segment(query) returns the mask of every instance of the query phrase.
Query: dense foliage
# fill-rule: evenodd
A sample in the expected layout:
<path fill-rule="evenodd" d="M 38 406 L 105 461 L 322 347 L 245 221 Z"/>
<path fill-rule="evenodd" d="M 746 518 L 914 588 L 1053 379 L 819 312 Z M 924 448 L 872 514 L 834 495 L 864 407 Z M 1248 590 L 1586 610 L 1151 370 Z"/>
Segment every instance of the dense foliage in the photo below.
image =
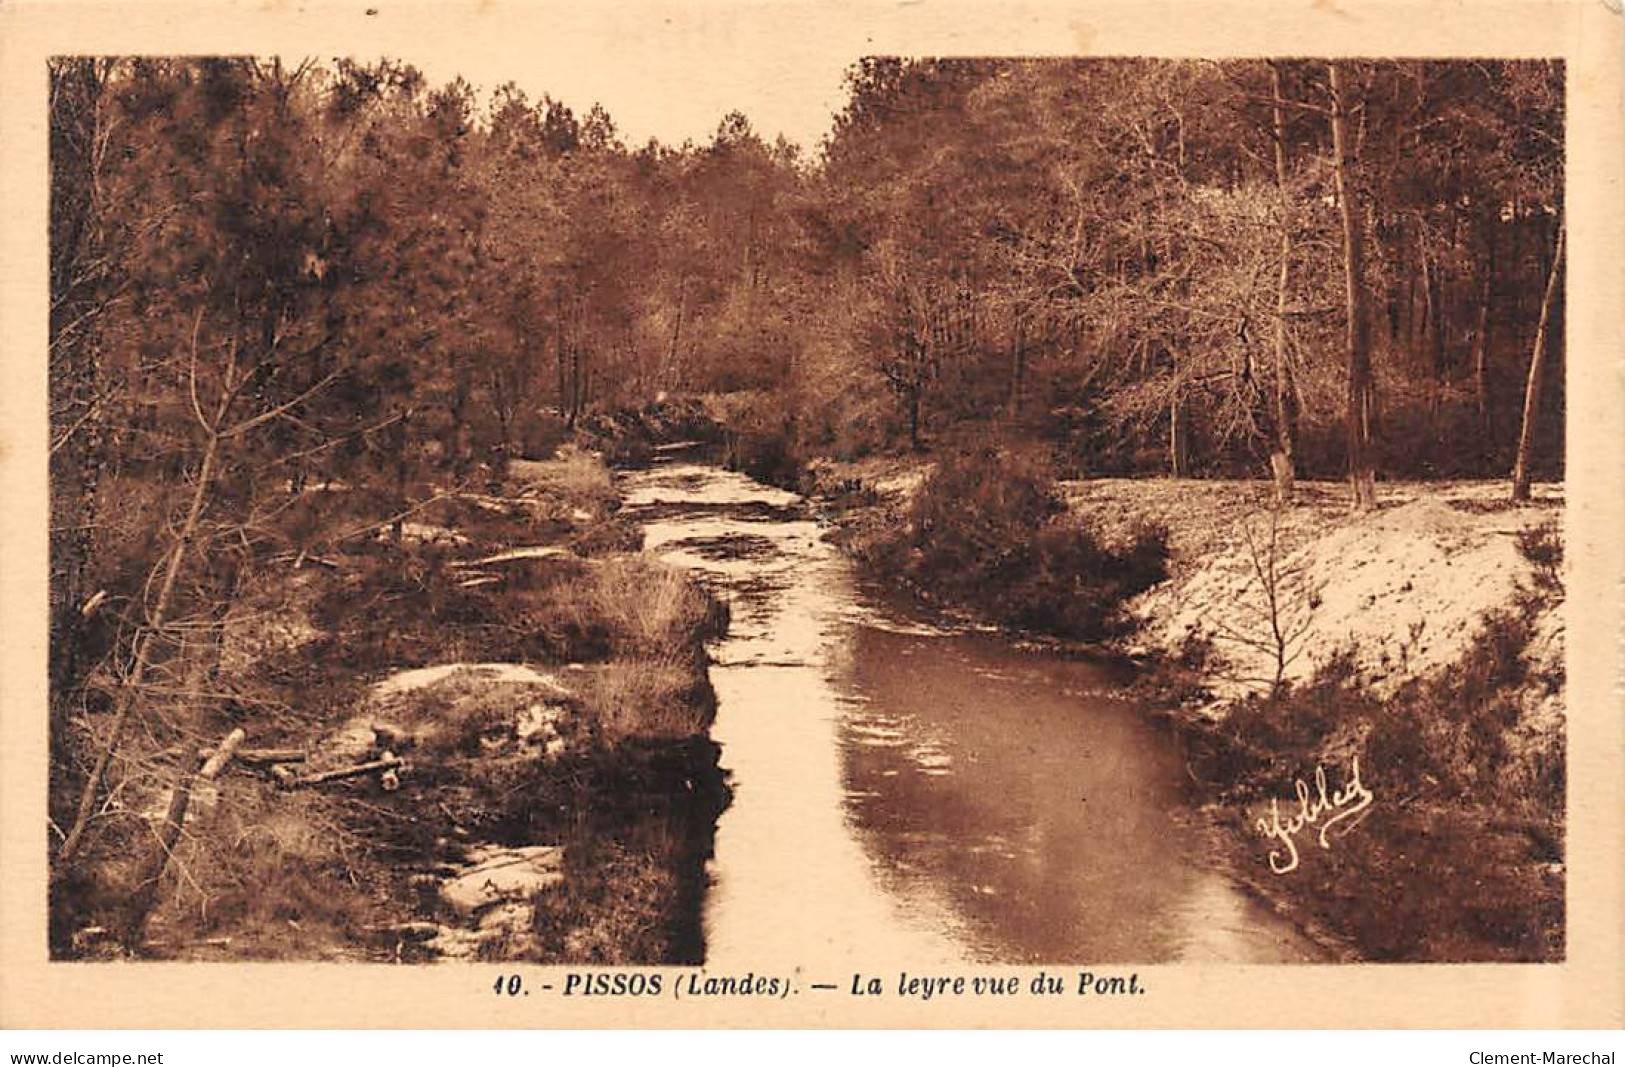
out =
<path fill-rule="evenodd" d="M 1139 525 L 1116 545 L 1068 510 L 1056 489 L 1052 465 L 1047 456 L 1002 450 L 986 445 L 943 456 L 914 498 L 905 519 L 865 545 L 859 554 L 870 568 L 906 582 L 919 593 L 958 609 L 970 609 L 1001 625 L 1082 640 L 1099 640 L 1117 633 L 1124 624 L 1120 614 L 1123 603 L 1167 577 L 1168 531 L 1159 526 Z"/>

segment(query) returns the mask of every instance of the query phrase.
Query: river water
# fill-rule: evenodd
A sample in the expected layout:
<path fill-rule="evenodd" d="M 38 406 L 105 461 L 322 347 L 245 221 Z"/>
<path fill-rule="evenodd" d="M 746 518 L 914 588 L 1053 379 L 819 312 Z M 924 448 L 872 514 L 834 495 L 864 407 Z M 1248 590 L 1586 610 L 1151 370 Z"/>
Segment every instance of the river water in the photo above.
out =
<path fill-rule="evenodd" d="M 708 968 L 798 966 L 815 976 L 904 961 L 914 968 L 985 963 L 1285 962 L 1320 958 L 1292 926 L 1252 901 L 1226 876 L 1213 839 L 1181 794 L 1184 772 L 1174 740 L 1110 691 L 1111 669 L 1103 664 L 1018 648 L 1001 635 L 931 625 L 864 586 L 798 496 L 677 455 L 625 478 L 626 514 L 644 524 L 646 550 L 702 576 L 732 606 L 730 633 L 713 645 L 711 676 L 720 703 L 713 731 L 736 796 L 719 820 L 704 918 Z"/>

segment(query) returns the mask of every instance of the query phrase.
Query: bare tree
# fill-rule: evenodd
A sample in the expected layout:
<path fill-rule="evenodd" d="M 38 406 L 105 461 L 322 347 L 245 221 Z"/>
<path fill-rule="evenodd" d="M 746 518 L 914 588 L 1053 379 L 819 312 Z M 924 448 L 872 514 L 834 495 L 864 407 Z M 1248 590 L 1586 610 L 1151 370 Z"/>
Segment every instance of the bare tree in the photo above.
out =
<path fill-rule="evenodd" d="M 1255 529 L 1255 519 L 1244 521 L 1240 527 L 1251 573 L 1247 587 L 1234 604 L 1236 612 L 1229 622 L 1222 618 L 1212 620 L 1221 638 L 1268 656 L 1273 672 L 1271 678 L 1243 677 L 1237 680 L 1255 683 L 1267 681 L 1271 697 L 1281 692 L 1288 668 L 1298 659 L 1317 604 L 1304 563 L 1287 559 L 1281 543 L 1282 506 L 1276 503 L 1269 507 L 1264 530 Z"/>

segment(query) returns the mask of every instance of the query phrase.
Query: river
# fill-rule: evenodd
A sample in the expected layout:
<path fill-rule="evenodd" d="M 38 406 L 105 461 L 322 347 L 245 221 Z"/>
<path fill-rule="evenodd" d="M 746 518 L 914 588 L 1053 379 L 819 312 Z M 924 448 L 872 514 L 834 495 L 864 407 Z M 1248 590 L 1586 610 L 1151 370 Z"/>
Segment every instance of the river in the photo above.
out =
<path fill-rule="evenodd" d="M 902 961 L 914 967 L 999 963 L 1288 962 L 1321 958 L 1292 925 L 1256 903 L 1228 878 L 1215 841 L 1181 791 L 1184 772 L 1175 740 L 1111 691 L 1112 669 L 1103 663 L 1020 648 L 1004 636 L 926 623 L 863 584 L 799 496 L 669 452 L 654 468 L 625 475 L 626 514 L 645 525 L 645 549 L 704 578 L 732 607 L 730 632 L 710 649 L 719 707 L 713 731 L 736 796 L 719 820 L 704 916 L 708 968 L 798 965 L 814 975 Z"/>

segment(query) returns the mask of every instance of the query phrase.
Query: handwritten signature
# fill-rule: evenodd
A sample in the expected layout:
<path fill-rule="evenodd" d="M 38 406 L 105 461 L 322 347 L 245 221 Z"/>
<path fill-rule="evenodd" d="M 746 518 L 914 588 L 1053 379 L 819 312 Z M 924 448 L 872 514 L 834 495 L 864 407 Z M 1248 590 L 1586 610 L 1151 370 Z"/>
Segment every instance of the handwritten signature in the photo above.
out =
<path fill-rule="evenodd" d="M 1272 797 L 1268 817 L 1259 817 L 1255 824 L 1259 833 L 1268 839 L 1280 841 L 1283 847 L 1271 850 L 1268 859 L 1272 872 L 1280 876 L 1298 868 L 1300 856 L 1294 837 L 1310 824 L 1319 825 L 1318 840 L 1322 849 L 1330 849 L 1328 833 L 1333 826 L 1366 810 L 1374 800 L 1372 792 L 1360 782 L 1359 756 L 1353 756 L 1347 781 L 1340 789 L 1330 792 L 1324 765 L 1317 765 L 1313 777 L 1313 787 L 1300 777 L 1294 784 L 1298 810 L 1283 821 L 1280 800 Z"/>

